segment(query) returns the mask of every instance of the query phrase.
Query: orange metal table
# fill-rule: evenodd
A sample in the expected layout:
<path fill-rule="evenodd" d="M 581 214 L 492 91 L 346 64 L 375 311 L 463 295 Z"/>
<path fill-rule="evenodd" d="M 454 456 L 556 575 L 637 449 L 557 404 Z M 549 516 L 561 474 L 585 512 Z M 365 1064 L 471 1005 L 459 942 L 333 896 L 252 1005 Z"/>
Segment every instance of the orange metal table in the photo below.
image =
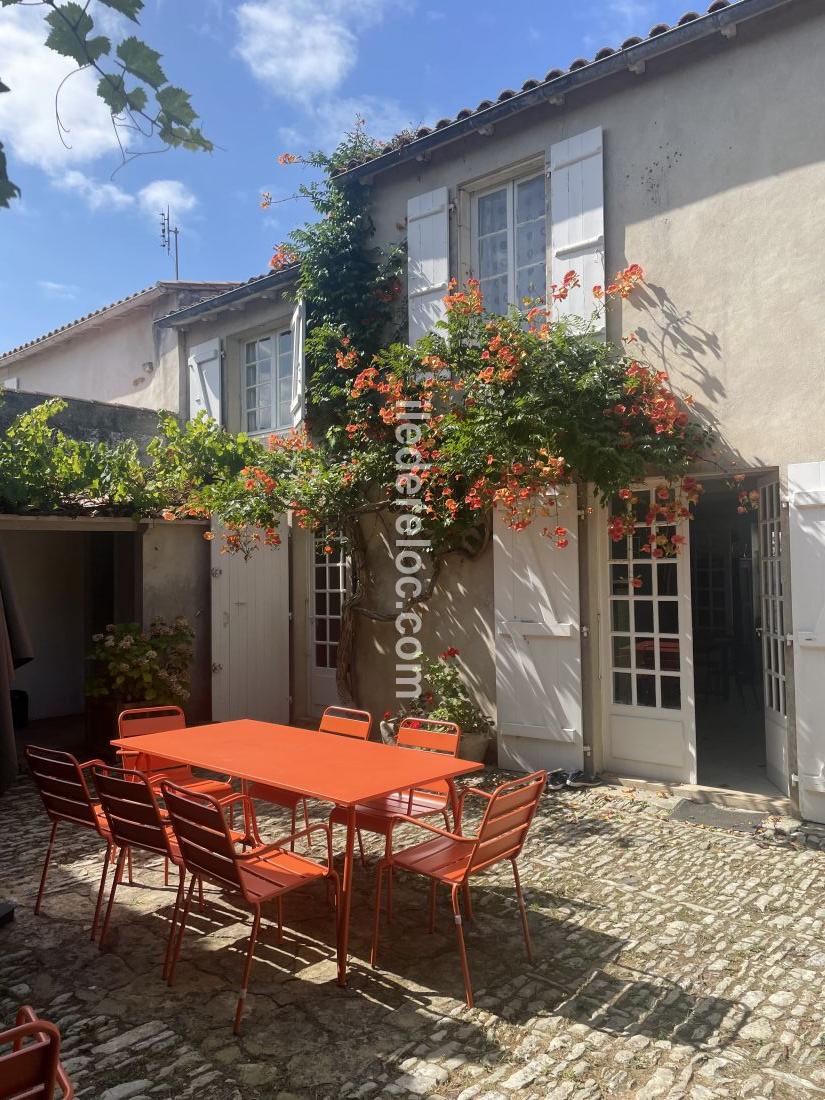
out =
<path fill-rule="evenodd" d="M 400 790 L 442 779 L 451 782 L 454 777 L 480 770 L 483 765 L 451 757 L 315 732 L 293 727 L 244 719 L 115 740 L 112 744 L 157 755 L 181 763 L 230 775 L 245 781 L 280 787 L 314 799 L 330 802 L 347 809 L 347 832 L 338 937 L 338 980 L 345 985 L 351 902 L 356 805 Z"/>

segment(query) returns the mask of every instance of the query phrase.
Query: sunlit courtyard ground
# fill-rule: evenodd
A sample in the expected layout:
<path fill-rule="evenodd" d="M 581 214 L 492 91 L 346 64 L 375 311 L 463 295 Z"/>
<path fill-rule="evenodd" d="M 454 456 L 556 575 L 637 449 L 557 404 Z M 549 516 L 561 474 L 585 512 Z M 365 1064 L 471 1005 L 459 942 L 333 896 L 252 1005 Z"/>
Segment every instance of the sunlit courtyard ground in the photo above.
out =
<path fill-rule="evenodd" d="M 825 934 L 825 857 L 816 839 L 792 839 L 748 818 L 722 828 L 674 818 L 674 802 L 612 789 L 546 795 L 521 862 L 537 959 L 531 967 L 524 954 L 509 865 L 477 880 L 473 893 L 476 920 L 465 928 L 478 1005 L 465 1007 L 448 899 L 441 898 L 435 935 L 426 931 L 426 888 L 423 880 L 398 877 L 395 922 L 383 929 L 380 971 L 367 965 L 377 842 L 368 846 L 368 869 L 356 868 L 350 983 L 345 991 L 336 985 L 333 923 L 323 889 L 290 896 L 285 905 L 286 941 L 279 945 L 274 923 L 265 928 L 259 941 L 242 1035 L 234 1039 L 231 1023 L 249 920 L 229 896 L 207 886 L 204 912 L 193 911 L 174 989 L 161 981 L 161 964 L 175 890 L 164 887 L 160 860 L 135 855 L 135 885 L 121 889 L 106 949 L 90 944 L 88 935 L 103 853 L 95 835 L 66 827 L 59 838 L 41 917 L 32 912 L 49 826 L 33 788 L 23 779 L 0 802 L 0 893 L 17 901 L 16 921 L 0 930 L 0 1022 L 11 1023 L 18 1003 L 30 1003 L 61 1027 L 65 1064 L 80 1096 L 103 1100 L 157 1097 L 247 1098 L 429 1096 L 454 1100 L 635 1098 L 800 1097 L 825 1095 Z M 273 810 L 261 813 L 262 833 L 273 840 L 285 821 Z M 500 776 L 488 773 L 481 782 L 491 787 Z"/>

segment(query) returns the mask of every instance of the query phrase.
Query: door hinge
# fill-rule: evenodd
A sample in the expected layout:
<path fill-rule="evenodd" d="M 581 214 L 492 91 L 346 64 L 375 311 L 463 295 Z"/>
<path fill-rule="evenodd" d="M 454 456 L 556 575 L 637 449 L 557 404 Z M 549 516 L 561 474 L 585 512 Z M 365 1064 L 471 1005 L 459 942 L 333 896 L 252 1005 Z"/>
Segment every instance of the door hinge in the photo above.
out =
<path fill-rule="evenodd" d="M 793 773 L 789 777 L 791 785 L 799 786 L 799 778 L 797 774 Z"/>
<path fill-rule="evenodd" d="M 785 643 L 787 647 L 792 647 L 794 642 L 794 638 L 793 634 L 785 634 Z"/>
<path fill-rule="evenodd" d="M 590 629 L 589 625 L 581 625 L 581 636 L 585 639 L 589 638 L 590 634 Z"/>
<path fill-rule="evenodd" d="M 211 667 L 212 674 L 216 674 L 223 671 L 223 665 L 219 663 L 213 663 Z"/>
<path fill-rule="evenodd" d="M 213 578 L 216 578 L 222 575 L 222 569 L 218 567 L 215 567 L 210 570 L 210 573 Z"/>

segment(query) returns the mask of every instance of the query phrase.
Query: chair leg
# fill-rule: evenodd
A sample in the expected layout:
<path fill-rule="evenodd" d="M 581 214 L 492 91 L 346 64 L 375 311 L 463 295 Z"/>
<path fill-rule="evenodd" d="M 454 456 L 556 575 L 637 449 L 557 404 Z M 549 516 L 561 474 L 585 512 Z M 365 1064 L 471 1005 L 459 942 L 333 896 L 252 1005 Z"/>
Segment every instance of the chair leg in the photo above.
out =
<path fill-rule="evenodd" d="M 310 823 L 308 812 L 308 804 L 306 798 L 303 801 L 303 810 L 305 826 L 307 830 L 307 842 L 308 850 L 312 850 L 313 842 L 311 833 L 309 833 Z"/>
<path fill-rule="evenodd" d="M 104 941 L 108 930 L 113 909 L 113 905 L 117 887 L 120 882 L 127 857 L 129 849 L 124 847 L 120 849 L 104 921 L 98 943 L 99 949 L 102 950 Z"/>
<path fill-rule="evenodd" d="M 522 927 L 524 936 L 527 955 L 530 962 L 533 962 L 533 954 L 532 945 L 526 909 L 524 902 L 516 860 L 511 860 L 514 876 L 516 892 L 520 911 Z"/>
<path fill-rule="evenodd" d="M 373 936 L 370 959 L 370 964 L 374 969 L 377 965 L 377 959 L 379 936 L 383 873 L 386 865 L 385 860 L 383 859 L 378 862 L 376 882 Z"/>
<path fill-rule="evenodd" d="M 180 919 L 175 944 L 173 948 L 167 979 L 167 984 L 171 987 L 174 981 L 177 964 L 181 951 L 183 937 L 190 909 L 196 881 L 196 877 L 192 875 L 189 888 L 187 892 L 186 899 Z"/>
<path fill-rule="evenodd" d="M 460 957 L 465 989 L 467 1007 L 473 1007 L 473 994 L 463 934 L 462 919 L 460 911 L 459 894 L 460 887 L 454 885 L 451 890 L 451 897 Z"/>
<path fill-rule="evenodd" d="M 39 915 L 41 907 L 48 869 L 52 853 L 57 830 L 59 822 L 54 820 L 52 827 L 46 854 L 44 860 L 39 888 L 34 910 L 35 915 Z"/>
<path fill-rule="evenodd" d="M 164 886 L 168 886 L 169 882 L 169 862 L 168 857 L 164 856 Z"/>
<path fill-rule="evenodd" d="M 367 866 L 364 847 L 361 829 L 356 829 L 361 863 L 363 868 Z"/>
<path fill-rule="evenodd" d="M 133 885 L 133 873 L 132 856 L 132 852 L 130 848 L 127 849 L 128 873 L 128 881 L 129 885 Z"/>
<path fill-rule="evenodd" d="M 185 878 L 185 869 L 182 865 L 179 870 L 179 882 L 173 912 L 164 960 L 163 969 L 163 978 L 167 978 L 171 961 L 171 957 L 174 944 L 178 917 L 183 901 Z"/>
<path fill-rule="evenodd" d="M 387 893 L 387 915 L 388 923 L 391 923 L 393 919 L 393 896 L 394 874 L 394 867 L 390 864 L 388 868 Z"/>
<path fill-rule="evenodd" d="M 295 835 L 297 820 L 297 803 L 292 808 L 291 818 L 290 841 L 290 850 L 294 852 L 295 846 Z"/>
<path fill-rule="evenodd" d="M 233 1030 L 234 1035 L 239 1035 L 241 1019 L 244 1007 L 248 986 L 255 945 L 260 924 L 261 914 L 259 905 L 255 910 L 243 975 L 240 993 L 236 1008 Z"/>
<path fill-rule="evenodd" d="M 429 925 L 428 930 L 431 934 L 435 932 L 436 916 L 436 905 L 437 883 L 437 879 L 432 879 L 430 884 L 429 903 Z"/>
<path fill-rule="evenodd" d="M 465 911 L 465 918 L 470 921 L 473 921 L 474 917 L 471 898 L 469 881 L 465 881 L 462 889 Z"/>
<path fill-rule="evenodd" d="M 112 853 L 112 848 L 111 844 L 107 843 L 103 866 L 94 914 L 91 929 L 90 940 L 94 942 L 105 890 L 107 872 Z"/>

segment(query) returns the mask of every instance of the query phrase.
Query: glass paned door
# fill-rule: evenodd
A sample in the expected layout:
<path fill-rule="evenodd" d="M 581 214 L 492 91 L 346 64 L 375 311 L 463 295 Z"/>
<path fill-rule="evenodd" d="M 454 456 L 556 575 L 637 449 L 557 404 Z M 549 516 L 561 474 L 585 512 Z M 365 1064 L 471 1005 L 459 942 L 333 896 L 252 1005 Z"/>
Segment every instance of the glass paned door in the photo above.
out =
<path fill-rule="evenodd" d="M 604 703 L 603 739 L 605 769 L 616 774 L 695 783 L 696 769 L 690 567 L 690 550 L 685 522 L 678 527 L 660 523 L 650 526 L 645 520 L 654 507 L 655 485 L 648 484 L 633 490 L 635 524 L 616 541 L 607 536 L 608 519 L 625 514 L 628 502 L 616 498 L 607 517 L 603 511 L 593 517 L 601 528 L 598 545 L 602 546 L 600 568 L 602 598 L 600 602 L 601 672 Z M 685 538 L 676 556 L 668 555 L 656 541 L 662 535 L 667 543 L 676 534 Z"/>
<path fill-rule="evenodd" d="M 769 779 L 781 790 L 788 792 L 787 710 L 786 699 L 786 633 L 783 576 L 783 538 L 780 488 L 777 476 L 770 476 L 759 481 L 759 604 L 761 621 L 757 630 L 761 637 L 767 771 Z"/>
<path fill-rule="evenodd" d="M 313 707 L 318 710 L 338 702 L 336 683 L 337 658 L 341 632 L 342 606 L 349 584 L 349 570 L 345 549 L 337 540 L 329 542 L 325 532 L 312 535 L 310 551 L 310 695 Z M 332 548 L 331 554 L 324 551 L 327 546 Z"/>

